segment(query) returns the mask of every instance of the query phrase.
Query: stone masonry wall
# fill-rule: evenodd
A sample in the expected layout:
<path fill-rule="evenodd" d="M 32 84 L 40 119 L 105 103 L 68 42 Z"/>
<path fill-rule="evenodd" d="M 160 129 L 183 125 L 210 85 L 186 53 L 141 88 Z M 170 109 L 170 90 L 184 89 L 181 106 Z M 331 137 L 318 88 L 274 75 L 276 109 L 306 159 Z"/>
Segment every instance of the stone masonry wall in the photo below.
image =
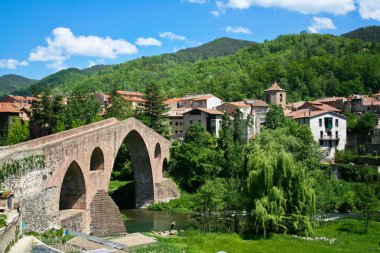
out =
<path fill-rule="evenodd" d="M 56 220 L 58 207 L 56 201 L 51 201 L 57 198 L 58 191 L 55 187 L 49 188 L 45 188 L 45 179 L 51 175 L 52 170 L 48 168 L 41 162 L 34 164 L 32 159 L 44 159 L 37 153 L 20 153 L 7 160 L 1 162 L 2 164 L 6 163 L 10 164 L 18 162 L 22 168 L 14 174 L 7 177 L 2 184 L 3 187 L 14 192 L 15 200 L 20 206 L 20 211 L 24 218 L 25 231 L 36 231 L 41 232 L 52 226 L 57 225 Z"/>
<path fill-rule="evenodd" d="M 16 242 L 20 233 L 19 229 L 20 223 L 19 225 L 20 217 L 19 215 L 18 217 L 13 220 L 13 222 L 12 222 L 6 226 L 0 229 L 0 253 L 4 253 L 7 248 L 12 242 L 13 240 L 13 243 Z"/>

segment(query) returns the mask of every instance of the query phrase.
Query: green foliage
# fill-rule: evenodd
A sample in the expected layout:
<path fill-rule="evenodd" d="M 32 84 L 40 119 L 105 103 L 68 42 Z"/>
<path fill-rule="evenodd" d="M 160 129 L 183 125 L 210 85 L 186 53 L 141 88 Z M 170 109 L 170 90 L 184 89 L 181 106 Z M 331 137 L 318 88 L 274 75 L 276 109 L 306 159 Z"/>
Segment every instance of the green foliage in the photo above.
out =
<path fill-rule="evenodd" d="M 380 188 L 379 184 L 380 180 L 376 180 L 377 185 L 366 183 L 357 185 L 356 190 L 357 201 L 357 205 L 358 211 L 359 209 L 362 214 L 364 219 L 364 233 L 368 233 L 369 225 L 372 215 L 374 215 L 380 208 Z"/>
<path fill-rule="evenodd" d="M 13 119 L 13 124 L 11 124 L 8 128 L 6 140 L 7 145 L 11 145 L 26 141 L 30 138 L 30 134 L 28 124 L 29 126 L 28 122 L 21 122 L 20 118 L 17 118 Z"/>
<path fill-rule="evenodd" d="M 119 120 L 123 120 L 134 116 L 134 111 L 130 102 L 126 101 L 122 96 L 116 93 L 113 93 L 111 97 L 111 101 L 109 105 L 108 105 L 106 109 L 106 113 L 105 117 L 110 118 L 114 117 L 115 118 Z"/>
<path fill-rule="evenodd" d="M 272 149 L 269 152 L 263 149 L 259 144 L 255 144 L 253 152 L 248 155 L 248 168 L 249 174 L 248 179 L 247 192 L 250 203 L 251 214 L 253 219 L 253 228 L 257 234 L 262 234 L 265 238 L 268 232 L 285 232 L 307 234 L 311 233 L 311 224 L 308 217 L 314 213 L 315 209 L 315 193 L 311 186 L 311 183 L 306 176 L 306 171 L 303 164 L 295 160 L 291 154 L 284 151 L 276 151 Z"/>
<path fill-rule="evenodd" d="M 356 132 L 364 134 L 368 134 L 370 132 L 376 127 L 378 123 L 378 120 L 377 115 L 371 112 L 366 112 L 358 119 L 356 128 Z"/>
<path fill-rule="evenodd" d="M 132 163 L 130 158 L 128 149 L 127 144 L 123 142 L 120 147 L 114 162 L 113 168 L 111 176 L 111 180 L 119 180 L 124 181 L 129 180 L 133 180 L 133 172 Z"/>
<path fill-rule="evenodd" d="M 380 42 L 380 27 L 378 26 L 366 26 L 368 27 L 363 27 L 347 33 L 346 34 L 342 34 L 341 36 L 352 39 L 359 39 L 368 42 Z"/>
<path fill-rule="evenodd" d="M 194 192 L 208 180 L 216 177 L 220 173 L 220 168 L 215 161 L 219 160 L 219 154 L 216 150 L 216 140 L 212 135 L 205 131 L 203 127 L 199 124 L 194 124 L 189 127 L 185 135 L 184 142 L 179 146 L 172 148 L 171 161 L 168 172 L 176 181 L 182 189 L 188 192 Z"/>
<path fill-rule="evenodd" d="M 65 230 L 64 228 L 60 228 L 62 229 L 54 230 L 55 229 L 44 231 L 46 232 L 41 233 L 31 232 L 25 234 L 27 235 L 31 235 L 38 238 L 39 239 L 44 243 L 48 245 L 56 244 L 58 243 L 60 244 L 65 243 L 71 239 L 75 237 L 76 236 L 70 235 L 65 235 Z"/>
<path fill-rule="evenodd" d="M 146 86 L 143 99 L 144 97 L 145 101 L 142 116 L 142 120 L 145 124 L 153 129 L 160 134 L 169 138 L 170 134 L 170 129 L 169 120 L 166 114 L 169 110 L 165 104 L 163 103 L 165 99 L 161 93 L 160 88 L 156 82 L 152 82 Z"/>
<path fill-rule="evenodd" d="M 2 214 L 0 214 L 0 228 L 4 227 L 6 224 L 7 216 Z"/>
<path fill-rule="evenodd" d="M 102 117 L 98 115 L 101 111 L 101 105 L 98 99 L 93 95 L 94 91 L 90 87 L 84 86 L 78 86 L 72 93 L 64 109 L 63 120 L 67 129 L 78 127 L 84 125 L 98 121 L 102 119 Z"/>
<path fill-rule="evenodd" d="M 147 209 L 150 210 L 160 211 L 164 211 L 172 213 L 188 213 L 193 207 L 193 203 L 194 195 L 192 195 L 184 192 L 180 194 L 182 195 L 179 199 L 173 199 L 166 203 L 165 202 L 155 203 L 148 206 Z"/>
<path fill-rule="evenodd" d="M 379 166 L 380 164 L 380 156 L 376 155 L 372 156 L 366 155 L 360 155 L 355 152 L 351 150 L 344 150 L 342 151 L 337 151 L 335 155 L 335 162 L 345 164 L 352 163 L 360 165 L 368 165 Z"/>
<path fill-rule="evenodd" d="M 281 106 L 274 105 L 270 105 L 269 110 L 266 115 L 265 119 L 266 123 L 265 122 L 267 128 L 274 129 L 284 126 L 286 118 L 285 117 L 283 109 Z"/>
<path fill-rule="evenodd" d="M 32 170 L 39 170 L 44 168 L 45 164 L 44 156 L 40 155 L 31 155 L 24 158 L 17 160 L 9 160 L 2 163 L 0 163 L 0 185 L 8 178 L 12 176 L 18 176 Z"/>
<path fill-rule="evenodd" d="M 31 85 L 38 81 L 26 78 L 22 76 L 11 74 L 7 74 L 9 75 L 4 75 L 0 77 L 0 96 L 4 95 L 13 94 L 17 90 L 23 90 L 29 88 L 30 84 Z"/>
<path fill-rule="evenodd" d="M 62 97 L 58 96 L 52 97 L 49 89 L 45 89 L 42 96 L 41 100 L 33 100 L 31 110 L 32 110 L 32 114 L 29 126 L 32 139 L 44 136 L 57 132 L 63 128 L 62 124 L 60 122 L 64 109 L 61 103 Z"/>
<path fill-rule="evenodd" d="M 211 93 L 227 101 L 262 97 L 264 91 L 274 80 L 279 80 L 284 88 L 288 91 L 288 101 L 296 101 L 317 98 L 325 96 L 342 96 L 354 94 L 377 92 L 380 88 L 380 79 L 378 74 L 380 70 L 380 44 L 327 35 L 302 33 L 293 35 L 283 35 L 273 40 L 243 48 L 234 54 L 222 57 L 199 60 L 199 56 L 191 57 L 182 57 L 176 54 L 166 54 L 158 56 L 144 57 L 121 64 L 103 67 L 90 72 L 73 69 L 61 71 L 40 81 L 36 86 L 44 88 L 46 83 L 56 92 L 68 92 L 78 85 L 91 84 L 94 89 L 101 91 L 111 91 L 113 84 L 118 84 L 122 89 L 129 90 L 143 91 L 148 84 L 156 82 L 163 91 L 165 96 L 171 97 L 197 93 Z M 193 63 L 186 60 L 191 58 L 198 58 Z"/>

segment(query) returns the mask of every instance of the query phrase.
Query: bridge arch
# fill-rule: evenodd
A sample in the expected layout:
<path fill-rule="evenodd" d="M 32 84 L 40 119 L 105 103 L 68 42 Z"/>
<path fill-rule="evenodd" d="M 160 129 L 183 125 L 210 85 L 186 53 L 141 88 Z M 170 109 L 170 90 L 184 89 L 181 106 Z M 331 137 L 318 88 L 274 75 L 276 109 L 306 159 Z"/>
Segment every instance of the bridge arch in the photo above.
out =
<path fill-rule="evenodd" d="M 60 193 L 59 206 L 59 210 L 72 209 L 86 209 L 86 186 L 84 176 L 80 167 L 76 161 L 73 161 L 69 166 L 64 176 L 61 186 Z"/>
<path fill-rule="evenodd" d="M 141 207 L 154 202 L 154 187 L 152 166 L 151 164 L 150 157 L 146 143 L 141 134 L 135 130 L 131 130 L 125 137 L 122 143 L 125 143 L 127 146 L 130 158 L 132 162 L 133 175 L 135 184 L 135 207 Z"/>
<path fill-rule="evenodd" d="M 98 147 L 96 147 L 93 151 L 91 156 L 90 165 L 90 171 L 99 170 L 104 170 L 104 158 L 103 151 Z"/>

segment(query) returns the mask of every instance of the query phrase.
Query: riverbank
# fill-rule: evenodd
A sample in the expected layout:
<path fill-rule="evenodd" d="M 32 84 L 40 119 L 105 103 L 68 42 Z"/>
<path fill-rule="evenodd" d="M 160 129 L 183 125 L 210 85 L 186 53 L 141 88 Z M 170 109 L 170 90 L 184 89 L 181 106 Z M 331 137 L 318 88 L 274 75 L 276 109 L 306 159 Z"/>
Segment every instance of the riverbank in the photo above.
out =
<path fill-rule="evenodd" d="M 188 231 L 177 236 L 171 237 L 156 237 L 159 243 L 145 248 L 135 249 L 133 253 L 163 252 L 168 253 L 213 253 L 223 251 L 229 253 L 280 253 L 284 252 L 299 253 L 307 252 L 312 253 L 356 252 L 376 252 L 380 251 L 379 245 L 380 235 L 380 221 L 372 223 L 370 230 L 367 234 L 362 234 L 363 221 L 355 219 L 343 219 L 324 223 L 322 227 L 315 228 L 313 236 L 308 239 L 296 238 L 290 235 L 274 235 L 267 239 L 246 240 L 235 234 L 224 234 L 208 233 L 204 234 L 196 231 Z M 336 240 L 316 240 L 317 237 L 323 237 Z M 154 234 L 148 233 L 147 236 L 154 236 Z"/>

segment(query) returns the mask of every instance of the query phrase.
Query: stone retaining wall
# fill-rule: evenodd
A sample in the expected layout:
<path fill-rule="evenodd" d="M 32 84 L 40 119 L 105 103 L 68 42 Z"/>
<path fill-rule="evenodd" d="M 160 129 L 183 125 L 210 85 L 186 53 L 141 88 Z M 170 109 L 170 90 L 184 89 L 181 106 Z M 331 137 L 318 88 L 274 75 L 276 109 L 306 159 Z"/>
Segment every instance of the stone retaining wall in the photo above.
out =
<path fill-rule="evenodd" d="M 9 248 L 11 245 L 17 241 L 20 234 L 20 216 L 17 216 L 15 219 L 4 227 L 0 229 L 0 253 L 4 253 L 7 249 L 9 245 Z"/>
<path fill-rule="evenodd" d="M 68 229 L 71 231 L 83 231 L 84 228 L 83 219 L 82 213 L 81 212 L 72 215 L 66 218 L 61 220 L 61 224 L 60 224 L 62 228 Z"/>

